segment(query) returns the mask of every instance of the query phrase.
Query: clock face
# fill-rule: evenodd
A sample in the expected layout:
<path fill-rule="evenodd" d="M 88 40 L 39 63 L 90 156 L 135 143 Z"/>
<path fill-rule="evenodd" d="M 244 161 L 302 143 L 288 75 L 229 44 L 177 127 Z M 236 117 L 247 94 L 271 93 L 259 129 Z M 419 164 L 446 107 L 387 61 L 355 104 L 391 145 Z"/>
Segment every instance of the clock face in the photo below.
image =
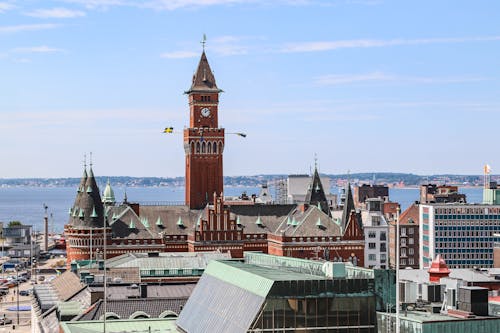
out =
<path fill-rule="evenodd" d="M 210 110 L 207 108 L 203 108 L 201 111 L 201 115 L 204 117 L 206 117 L 210 116 Z"/>

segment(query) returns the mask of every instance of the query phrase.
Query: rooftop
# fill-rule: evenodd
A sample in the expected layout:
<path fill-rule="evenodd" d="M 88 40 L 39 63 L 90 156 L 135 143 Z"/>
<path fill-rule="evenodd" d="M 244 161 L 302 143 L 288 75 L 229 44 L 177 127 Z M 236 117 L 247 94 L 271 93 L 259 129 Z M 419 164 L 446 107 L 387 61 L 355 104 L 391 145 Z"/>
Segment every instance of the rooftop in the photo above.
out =
<path fill-rule="evenodd" d="M 173 333 L 177 333 L 175 322 L 175 318 L 160 319 L 144 319 L 122 320 L 110 320 L 106 322 L 106 332 L 135 333 L 148 333 L 152 332 Z M 62 322 L 60 326 L 63 333 L 99 333 L 103 332 L 103 321 L 76 321 L 74 322 Z"/>

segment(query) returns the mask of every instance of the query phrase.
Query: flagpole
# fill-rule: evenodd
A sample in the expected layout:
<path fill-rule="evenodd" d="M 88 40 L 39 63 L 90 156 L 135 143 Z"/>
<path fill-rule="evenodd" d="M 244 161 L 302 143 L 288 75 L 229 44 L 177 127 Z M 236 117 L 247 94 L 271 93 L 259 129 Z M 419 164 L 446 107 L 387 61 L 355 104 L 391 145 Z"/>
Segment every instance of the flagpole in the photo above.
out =
<path fill-rule="evenodd" d="M 400 261 L 400 239 L 399 228 L 400 230 L 399 221 L 399 215 L 400 209 L 398 206 L 396 214 L 396 329 L 396 333 L 400 333 L 400 304 L 399 300 L 400 296 L 399 277 Z"/>

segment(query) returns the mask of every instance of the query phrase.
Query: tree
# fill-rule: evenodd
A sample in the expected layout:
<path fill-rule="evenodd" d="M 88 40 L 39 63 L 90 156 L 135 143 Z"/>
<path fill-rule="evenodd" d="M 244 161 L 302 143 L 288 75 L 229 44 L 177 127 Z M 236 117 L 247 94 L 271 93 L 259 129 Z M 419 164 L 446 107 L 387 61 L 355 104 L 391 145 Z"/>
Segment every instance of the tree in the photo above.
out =
<path fill-rule="evenodd" d="M 10 221 L 8 225 L 9 228 L 18 226 L 22 226 L 22 222 L 18 221 Z"/>

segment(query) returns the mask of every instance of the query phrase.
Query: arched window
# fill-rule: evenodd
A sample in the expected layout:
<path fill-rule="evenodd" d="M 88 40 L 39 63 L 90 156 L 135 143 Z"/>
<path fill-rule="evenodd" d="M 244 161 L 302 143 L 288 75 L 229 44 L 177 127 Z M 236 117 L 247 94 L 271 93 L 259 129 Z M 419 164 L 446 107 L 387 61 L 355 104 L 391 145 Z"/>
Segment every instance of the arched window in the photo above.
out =
<path fill-rule="evenodd" d="M 196 153 L 200 153 L 200 144 L 198 141 L 196 144 Z"/>
<path fill-rule="evenodd" d="M 206 144 L 204 141 L 201 146 L 201 152 L 202 154 L 206 153 Z"/>
<path fill-rule="evenodd" d="M 222 153 L 223 151 L 223 146 L 222 142 L 219 142 L 219 153 Z"/>
<path fill-rule="evenodd" d="M 212 146 L 211 142 L 208 142 L 207 145 L 207 153 L 210 154 L 212 153 Z"/>
<path fill-rule="evenodd" d="M 191 146 L 190 144 L 191 150 L 190 148 L 190 153 L 194 153 L 195 149 L 195 145 L 193 141 L 191 141 Z"/>
<path fill-rule="evenodd" d="M 217 144 L 215 141 L 213 144 L 213 153 L 216 154 L 217 152 Z"/>

